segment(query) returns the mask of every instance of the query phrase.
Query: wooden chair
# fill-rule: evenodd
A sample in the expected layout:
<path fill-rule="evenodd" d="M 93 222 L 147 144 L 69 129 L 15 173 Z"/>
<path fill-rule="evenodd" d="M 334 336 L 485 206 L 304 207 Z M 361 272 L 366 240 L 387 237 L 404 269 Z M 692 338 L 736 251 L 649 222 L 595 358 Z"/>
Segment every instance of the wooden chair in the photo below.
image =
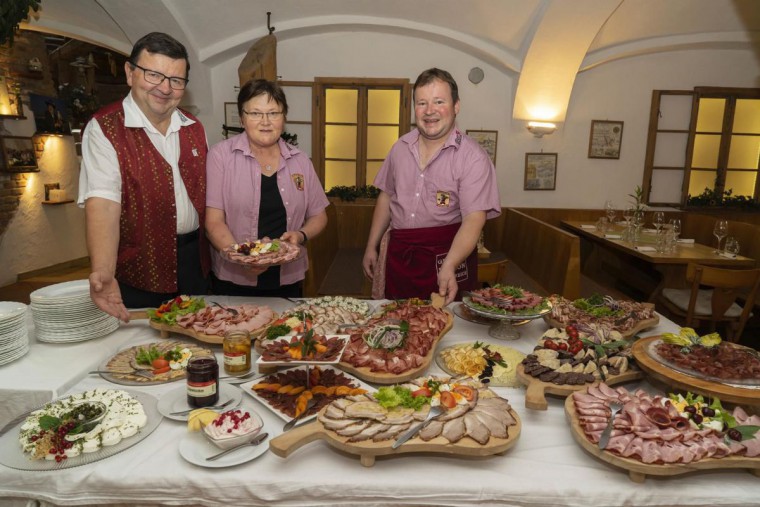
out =
<path fill-rule="evenodd" d="M 737 270 L 716 268 L 692 263 L 687 266 L 687 281 L 691 283 L 691 289 L 663 289 L 660 299 L 661 303 L 674 314 L 684 317 L 686 327 L 697 327 L 702 322 L 710 321 L 710 330 L 715 332 L 716 322 L 727 322 L 726 337 L 727 341 L 738 341 L 749 317 L 760 285 L 760 269 Z M 739 296 L 743 297 L 747 294 L 743 309 L 736 301 Z"/>
<path fill-rule="evenodd" d="M 478 270 L 478 281 L 480 286 L 493 286 L 498 283 L 504 283 L 504 279 L 506 274 L 508 261 L 506 257 L 503 253 L 492 253 L 488 259 L 479 259 Z"/>

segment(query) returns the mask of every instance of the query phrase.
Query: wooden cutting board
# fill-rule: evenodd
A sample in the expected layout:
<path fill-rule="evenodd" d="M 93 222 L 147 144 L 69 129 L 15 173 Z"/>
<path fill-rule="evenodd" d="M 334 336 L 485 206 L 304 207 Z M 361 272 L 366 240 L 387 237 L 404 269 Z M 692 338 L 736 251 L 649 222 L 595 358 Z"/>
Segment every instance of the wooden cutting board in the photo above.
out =
<path fill-rule="evenodd" d="M 149 320 L 149 326 L 154 329 L 159 330 L 161 338 L 168 338 L 170 333 L 175 333 L 191 337 L 203 342 L 213 344 L 223 344 L 224 335 L 209 335 L 197 332 L 195 330 L 182 327 L 178 325 L 169 325 L 156 322 Z M 266 325 L 251 332 L 250 335 L 253 343 L 257 338 L 269 326 L 269 322 Z M 275 312 L 270 322 L 277 318 L 277 314 Z"/>
<path fill-rule="evenodd" d="M 659 315 L 656 314 L 653 318 L 640 321 L 632 328 L 624 332 L 618 330 L 624 338 L 631 338 L 641 331 L 655 326 L 659 324 Z M 567 324 L 559 322 L 551 317 L 551 313 L 543 317 L 546 323 L 555 328 L 564 329 Z M 650 303 L 642 303 L 645 305 L 654 307 L 654 305 Z"/>
<path fill-rule="evenodd" d="M 742 388 L 702 379 L 696 376 L 686 374 L 678 371 L 650 356 L 647 350 L 652 342 L 661 338 L 661 336 L 653 336 L 637 340 L 632 347 L 632 353 L 637 363 L 646 374 L 663 383 L 678 389 L 712 397 L 718 397 L 721 401 L 743 405 L 748 405 L 756 407 L 760 406 L 760 388 Z"/>
<path fill-rule="evenodd" d="M 746 469 L 760 478 L 760 458 L 752 458 L 731 456 L 723 458 L 707 458 L 687 464 L 647 464 L 635 459 L 623 457 L 602 449 L 588 439 L 580 425 L 573 398 L 569 396 L 565 402 L 565 412 L 571 427 L 571 433 L 584 450 L 593 456 L 615 466 L 628 471 L 630 480 L 642 484 L 647 476 L 673 476 L 698 471 L 717 469 Z"/>
<path fill-rule="evenodd" d="M 269 442 L 270 450 L 278 456 L 285 458 L 302 446 L 317 440 L 323 440 L 332 447 L 350 454 L 359 455 L 361 464 L 366 467 L 372 467 L 377 456 L 391 456 L 410 453 L 434 453 L 470 457 L 480 457 L 504 453 L 516 443 L 521 432 L 521 421 L 514 410 L 509 411 L 517 424 L 508 428 L 508 438 L 504 439 L 491 437 L 487 444 L 482 445 L 468 437 L 464 437 L 458 443 L 452 443 L 440 436 L 426 442 L 417 437 L 411 439 L 395 450 L 391 447 L 395 439 L 379 442 L 368 441 L 353 443 L 348 442 L 349 437 L 343 437 L 332 431 L 328 430 L 317 420 L 296 428 L 280 435 Z"/>
<path fill-rule="evenodd" d="M 436 354 L 436 346 L 444 335 L 452 328 L 454 319 L 453 313 L 449 309 L 444 309 L 448 317 L 448 322 L 434 342 L 431 346 L 421 365 L 418 367 L 399 374 L 380 372 L 374 372 L 368 367 L 357 367 L 345 362 L 338 363 L 338 367 L 343 370 L 366 382 L 385 385 L 391 384 L 402 383 L 420 377 L 429 367 Z"/>
<path fill-rule="evenodd" d="M 537 410 L 547 410 L 548 403 L 545 397 L 547 393 L 563 397 L 567 397 L 574 392 L 579 391 L 585 391 L 590 384 L 586 383 L 581 385 L 559 385 L 549 382 L 545 382 L 524 372 L 524 366 L 521 364 L 517 366 L 517 377 L 523 384 L 527 386 L 525 404 L 526 408 Z M 614 385 L 635 380 L 642 379 L 644 376 L 643 372 L 637 369 L 631 369 L 629 365 L 629 370 L 619 375 L 608 375 L 606 383 L 609 385 Z"/>

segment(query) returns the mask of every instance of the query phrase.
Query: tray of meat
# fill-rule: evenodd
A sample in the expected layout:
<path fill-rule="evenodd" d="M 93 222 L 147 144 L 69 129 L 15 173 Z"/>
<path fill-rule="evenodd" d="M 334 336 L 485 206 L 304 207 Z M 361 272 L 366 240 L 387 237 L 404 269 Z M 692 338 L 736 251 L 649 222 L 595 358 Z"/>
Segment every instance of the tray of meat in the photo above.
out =
<path fill-rule="evenodd" d="M 277 239 L 261 238 L 263 239 L 247 241 L 237 244 L 232 245 L 221 251 L 222 255 L 230 262 L 238 264 L 253 266 L 270 266 L 286 264 L 300 258 L 305 253 L 305 249 L 291 243 Z"/>
<path fill-rule="evenodd" d="M 573 436 L 586 452 L 610 464 L 628 471 L 630 480 L 642 483 L 647 476 L 671 476 L 709 469 L 746 469 L 756 475 L 760 475 L 760 433 L 756 430 L 760 422 L 760 415 L 749 415 L 740 405 L 732 410 L 723 408 L 719 399 L 712 399 L 708 405 L 702 397 L 691 394 L 666 396 L 647 393 L 640 389 L 632 393 L 621 387 L 613 388 L 602 382 L 581 392 L 574 393 L 565 400 L 565 410 Z M 610 421 L 613 427 L 608 439 L 603 435 Z"/>
<path fill-rule="evenodd" d="M 550 308 L 547 299 L 526 290 L 517 287 L 498 285 L 492 287 L 476 290 L 463 297 L 463 304 L 470 310 L 479 315 L 499 319 L 517 319 L 536 318 L 549 312 Z"/>
<path fill-rule="evenodd" d="M 651 303 L 641 303 L 614 299 L 609 296 L 602 296 L 595 294 L 590 297 L 570 300 L 558 295 L 553 295 L 548 298 L 552 306 L 550 312 L 544 316 L 544 320 L 553 327 L 562 328 L 569 324 L 582 325 L 589 325 L 593 324 L 602 325 L 621 333 L 624 338 L 630 338 L 643 330 L 656 326 L 659 322 L 659 317 L 655 310 L 655 305 Z"/>
<path fill-rule="evenodd" d="M 282 365 L 315 364 L 334 364 L 338 363 L 348 342 L 349 335 L 320 335 L 309 331 L 301 335 L 293 336 L 267 342 L 262 345 L 261 356 L 257 359 L 257 364 L 275 366 Z"/>
<path fill-rule="evenodd" d="M 151 319 L 149 323 L 150 327 L 159 330 L 162 338 L 167 338 L 171 332 L 192 337 L 203 342 L 222 345 L 225 332 L 236 330 L 246 330 L 254 337 L 263 332 L 271 322 L 277 318 L 277 314 L 267 306 L 247 304 L 224 306 L 220 305 L 206 306 L 194 312 L 178 316 L 173 325 Z"/>

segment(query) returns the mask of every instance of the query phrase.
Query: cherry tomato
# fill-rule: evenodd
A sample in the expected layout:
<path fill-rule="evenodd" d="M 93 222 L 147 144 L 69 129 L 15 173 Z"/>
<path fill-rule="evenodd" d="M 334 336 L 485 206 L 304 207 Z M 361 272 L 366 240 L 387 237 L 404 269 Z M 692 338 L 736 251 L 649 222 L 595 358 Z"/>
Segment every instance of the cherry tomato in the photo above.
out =
<path fill-rule="evenodd" d="M 426 386 L 424 386 L 419 389 L 416 390 L 411 393 L 412 397 L 417 397 L 421 396 L 430 397 L 432 396 L 432 391 Z"/>
<path fill-rule="evenodd" d="M 568 344 L 565 342 L 560 342 L 557 346 L 558 349 L 561 350 L 565 351 L 568 350 Z"/>
<path fill-rule="evenodd" d="M 583 347 L 581 343 L 575 343 L 570 346 L 569 351 L 570 352 L 574 355 L 576 354 L 583 349 Z"/>
<path fill-rule="evenodd" d="M 155 375 L 157 375 L 168 372 L 170 370 L 170 366 L 167 365 L 166 367 L 158 369 L 155 369 L 151 372 Z"/>
<path fill-rule="evenodd" d="M 452 393 L 447 391 L 440 392 L 440 398 L 441 404 L 445 407 L 450 409 L 455 407 L 457 403 L 455 398 Z"/>
<path fill-rule="evenodd" d="M 553 350 L 557 350 L 557 346 L 554 341 L 550 340 L 545 340 L 544 343 L 544 347 L 547 349 Z"/>
<path fill-rule="evenodd" d="M 453 391 L 461 395 L 468 401 L 472 401 L 475 396 L 475 392 L 473 388 L 469 386 L 459 385 L 453 388 Z"/>
<path fill-rule="evenodd" d="M 163 358 L 158 358 L 153 360 L 151 364 L 154 370 L 162 369 L 166 367 L 169 367 L 169 361 Z"/>

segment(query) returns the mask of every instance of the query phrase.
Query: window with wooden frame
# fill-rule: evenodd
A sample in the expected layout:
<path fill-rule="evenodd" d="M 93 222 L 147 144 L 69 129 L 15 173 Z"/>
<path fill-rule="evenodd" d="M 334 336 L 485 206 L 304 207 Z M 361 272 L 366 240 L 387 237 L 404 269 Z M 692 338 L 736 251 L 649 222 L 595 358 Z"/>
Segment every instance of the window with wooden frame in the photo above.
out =
<path fill-rule="evenodd" d="M 410 125 L 410 82 L 406 79 L 316 78 L 315 83 L 315 141 L 312 154 L 315 167 L 327 191 L 335 186 L 361 186 L 371 184 L 391 147 L 402 134 L 408 132 Z"/>
<path fill-rule="evenodd" d="M 733 195 L 742 195 L 760 200 L 760 180 L 757 176 L 760 159 L 760 89 L 698 87 L 691 91 L 653 90 L 643 185 L 645 200 L 652 205 L 685 205 L 689 196 L 696 196 L 709 189 L 721 194 L 730 189 Z"/>

